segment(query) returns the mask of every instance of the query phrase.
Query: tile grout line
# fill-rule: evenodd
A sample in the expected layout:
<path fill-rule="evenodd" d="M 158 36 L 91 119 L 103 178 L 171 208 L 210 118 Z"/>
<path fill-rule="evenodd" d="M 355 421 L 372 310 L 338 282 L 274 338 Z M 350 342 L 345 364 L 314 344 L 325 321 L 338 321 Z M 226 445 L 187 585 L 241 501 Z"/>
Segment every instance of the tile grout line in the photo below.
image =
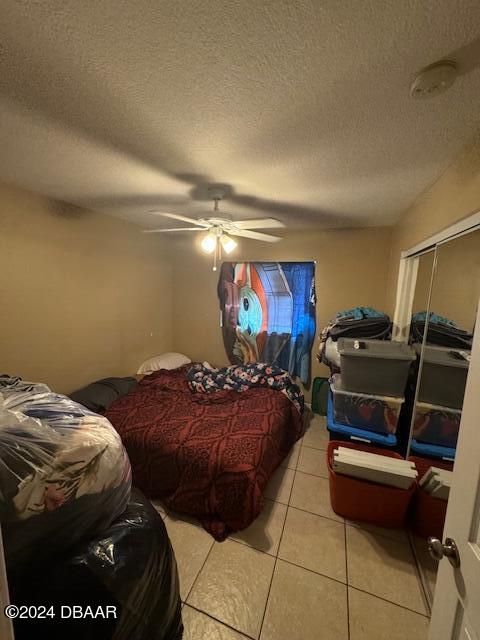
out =
<path fill-rule="evenodd" d="M 346 582 L 337 579 L 330 576 L 296 563 L 290 560 L 283 558 L 279 556 L 275 556 L 268 552 L 262 551 L 254 547 L 249 547 L 253 550 L 262 553 L 271 557 L 282 561 L 296 567 L 315 574 L 333 581 L 346 587 Z M 245 544 L 236 540 L 232 540 L 232 542 L 246 546 Z M 337 523 L 340 525 L 342 523 Z"/>
<path fill-rule="evenodd" d="M 431 606 L 427 594 L 426 586 L 423 574 L 420 569 L 420 565 L 415 546 L 412 539 L 409 534 L 408 539 L 409 545 L 414 558 L 417 576 L 418 581 L 419 580 L 424 601 L 429 619 L 431 616 Z"/>
<path fill-rule="evenodd" d="M 232 539 L 228 539 L 232 542 L 234 542 L 243 546 L 249 546 L 253 550 L 263 554 L 268 555 L 276 560 L 281 560 L 281 561 L 319 576 L 328 580 L 330 580 L 347 588 L 355 589 L 355 590 L 366 594 L 390 604 L 419 615 L 423 617 L 429 618 L 428 615 L 415 610 L 405 606 L 397 602 L 392 601 L 382 597 L 377 594 L 371 592 L 352 585 L 347 582 L 342 582 L 342 581 L 320 572 L 298 564 L 291 561 L 261 550 L 246 544 Z M 215 618 L 210 614 L 192 605 L 185 600 L 184 603 L 206 614 L 224 624 L 222 621 Z M 195 584 L 199 574 L 203 568 L 203 565 L 200 570 L 194 583 Z M 193 584 L 187 597 L 190 595 L 194 585 Z M 283 536 L 283 526 L 281 538 Z M 348 569 L 347 571 L 347 581 L 348 579 Z M 294 509 L 296 507 L 288 507 Z M 286 517 L 285 519 L 284 525 L 285 527 Z M 276 563 L 275 562 L 274 568 L 275 570 Z M 213 543 L 212 548 L 213 548 L 215 543 Z M 207 557 L 210 553 L 211 549 Z M 346 536 L 345 541 L 346 543 Z M 273 573 L 272 578 L 273 580 Z M 241 631 L 238 632 L 242 633 Z M 279 546 L 280 549 L 280 543 Z M 268 596 L 267 599 L 268 602 Z"/>
<path fill-rule="evenodd" d="M 344 522 L 347 526 L 359 529 L 374 536 L 378 536 L 409 546 L 408 535 L 406 535 L 407 540 L 403 540 L 397 537 L 389 536 L 382 532 L 377 532 L 372 531 L 361 525 L 356 523 L 352 524 L 346 521 L 345 517 L 342 521 L 338 520 L 326 515 L 315 513 L 306 509 L 291 505 L 287 505 L 271 498 L 265 498 L 282 505 L 302 511 L 306 513 L 331 520 L 340 524 Z M 407 534 L 406 530 L 400 529 L 403 531 Z M 305 473 L 300 471 L 299 471 L 299 473 Z M 364 523 L 367 525 L 369 523 Z"/>
<path fill-rule="evenodd" d="M 327 575 L 285 559 L 277 556 L 277 559 L 290 565 L 306 571 L 313 574 L 334 582 L 347 588 L 355 589 L 355 590 L 366 594 L 390 604 L 427 618 L 430 616 L 405 606 L 397 602 L 394 602 L 376 594 L 346 583 Z M 265 551 L 260 553 L 266 553 Z"/>
<path fill-rule="evenodd" d="M 286 506 L 287 507 L 283 524 L 276 555 L 275 558 L 273 570 L 270 582 L 268 591 L 261 623 L 258 638 L 260 639 L 262 634 L 266 613 L 267 608 L 272 586 L 278 561 L 278 556 L 284 532 L 286 522 L 288 515 L 288 511 L 291 497 L 296 476 L 299 456 L 297 458 L 296 466 L 294 470 L 294 474 L 289 494 L 288 502 Z M 302 446 L 301 444 L 300 450 Z"/>
<path fill-rule="evenodd" d="M 396 606 L 402 609 L 418 615 L 425 618 L 429 619 L 428 615 L 415 610 L 405 606 L 396 602 L 393 602 L 383 597 L 352 585 L 347 585 L 348 588 L 352 589 L 371 596 L 389 604 Z"/>
<path fill-rule="evenodd" d="M 331 517 L 309 511 L 300 507 L 288 504 L 287 507 L 296 509 L 303 512 L 320 517 L 325 518 L 334 522 L 336 522 L 340 524 L 343 524 L 345 519 L 343 517 L 342 520 L 335 519 Z M 281 504 L 286 504 L 284 503 L 278 503 Z M 339 518 L 341 517 L 340 515 Z"/>
<path fill-rule="evenodd" d="M 243 637 L 249 640 L 256 640 L 254 637 L 244 633 L 236 628 L 222 621 L 211 614 L 204 611 L 193 605 L 188 603 L 184 603 L 184 605 L 189 607 L 197 612 L 202 614 L 217 622 L 231 630 L 239 634 Z"/>
<path fill-rule="evenodd" d="M 186 604 L 188 604 L 188 599 L 192 593 L 193 590 L 203 569 L 204 568 L 207 561 L 215 544 L 215 539 L 212 543 L 203 563 L 196 576 L 189 591 L 188 592 L 184 602 Z"/>
<path fill-rule="evenodd" d="M 348 632 L 350 638 L 350 615 L 348 589 L 352 588 L 377 598 L 383 601 L 411 612 L 428 618 L 428 615 L 419 612 L 392 601 L 388 600 L 377 595 L 350 585 L 348 577 L 348 561 L 347 556 L 348 552 L 347 541 L 347 526 L 364 531 L 374 536 L 379 536 L 391 540 L 400 544 L 411 544 L 409 538 L 405 541 L 390 537 L 383 533 L 375 532 L 375 533 L 354 524 L 349 524 L 343 517 L 344 533 L 344 538 L 346 565 L 346 583 L 339 581 L 334 578 L 278 557 L 285 526 L 286 517 L 284 523 L 277 553 L 277 558 L 299 568 L 304 569 L 313 573 L 342 584 L 346 587 L 347 599 L 347 608 Z M 298 459 L 290 492 L 287 508 L 287 517 L 289 508 L 296 509 L 316 516 L 326 518 L 338 523 L 338 520 L 324 516 L 290 505 L 290 501 L 297 472 L 304 473 L 298 469 Z M 274 570 L 277 567 L 275 562 Z M 302 441 L 301 448 L 304 446 Z M 312 474 L 304 474 L 307 475 L 314 475 Z"/>
<path fill-rule="evenodd" d="M 305 448 L 312 449 L 316 451 L 321 450 L 326 452 L 327 450 L 327 448 L 316 447 L 311 445 L 306 444 L 305 445 L 303 441 L 299 444 L 301 444 L 300 448 Z"/>
<path fill-rule="evenodd" d="M 349 585 L 348 562 L 348 558 L 347 535 L 347 524 L 345 519 L 344 524 L 344 534 L 345 556 L 345 560 L 346 582 L 346 590 L 347 612 L 347 630 L 348 640 L 350 640 L 351 633 L 350 632 L 350 612 L 349 589 Z"/>

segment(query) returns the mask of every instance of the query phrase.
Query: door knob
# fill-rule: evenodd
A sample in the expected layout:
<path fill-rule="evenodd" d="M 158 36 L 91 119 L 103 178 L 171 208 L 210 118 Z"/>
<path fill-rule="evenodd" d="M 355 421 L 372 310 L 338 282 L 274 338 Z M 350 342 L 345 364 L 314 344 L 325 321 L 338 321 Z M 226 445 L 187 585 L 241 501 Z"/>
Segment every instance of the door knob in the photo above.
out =
<path fill-rule="evenodd" d="M 460 565 L 460 558 L 457 546 L 454 540 L 450 538 L 446 538 L 445 543 L 442 543 L 441 540 L 435 537 L 428 537 L 428 550 L 431 557 L 439 561 L 444 557 L 447 557 L 451 565 L 457 569 Z"/>

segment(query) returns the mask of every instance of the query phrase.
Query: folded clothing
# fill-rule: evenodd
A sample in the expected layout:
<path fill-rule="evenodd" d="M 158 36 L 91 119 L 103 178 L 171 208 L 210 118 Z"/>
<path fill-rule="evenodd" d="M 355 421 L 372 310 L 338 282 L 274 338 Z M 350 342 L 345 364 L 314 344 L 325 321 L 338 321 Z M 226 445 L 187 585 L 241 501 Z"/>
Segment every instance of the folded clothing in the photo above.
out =
<path fill-rule="evenodd" d="M 2 376 L 0 380 L 0 512 L 7 565 L 11 568 L 26 564 L 33 558 L 66 548 L 81 538 L 94 534 L 101 528 L 107 526 L 124 511 L 130 495 L 131 481 L 130 463 L 119 437 L 109 421 L 68 398 L 54 393 L 45 385 Z"/>
<path fill-rule="evenodd" d="M 125 377 L 121 378 L 115 377 L 111 377 L 96 381 L 70 394 L 70 398 L 94 412 L 103 414 L 111 405 L 114 401 L 130 392 L 138 383 L 137 379 L 133 377 Z"/>
<path fill-rule="evenodd" d="M 335 342 L 342 337 L 380 339 L 390 339 L 392 325 L 389 316 L 370 307 L 355 307 L 355 308 L 338 312 L 332 320 L 325 326 L 320 335 L 319 340 L 319 349 L 317 355 L 317 360 L 331 367 L 333 373 L 340 370 L 336 362 L 331 360 L 331 347 L 327 352 L 327 343 L 329 340 Z"/>
<path fill-rule="evenodd" d="M 182 636 L 181 606 L 178 576 L 175 558 L 164 523 L 150 503 L 138 490 L 133 490 L 125 512 L 110 525 L 87 542 L 78 543 L 68 552 L 56 554 L 55 562 L 33 562 L 22 576 L 15 573 L 9 575 L 11 602 L 16 605 L 48 605 L 54 607 L 55 617 L 41 620 L 41 636 L 53 640 L 172 640 L 180 640 Z M 67 613 L 75 606 L 85 611 L 87 606 L 97 613 L 99 606 L 104 613 L 108 607 L 114 607 L 115 617 L 62 618 L 59 614 L 62 606 Z M 16 619 L 14 627 L 16 640 L 28 640 L 38 636 L 39 620 Z"/>

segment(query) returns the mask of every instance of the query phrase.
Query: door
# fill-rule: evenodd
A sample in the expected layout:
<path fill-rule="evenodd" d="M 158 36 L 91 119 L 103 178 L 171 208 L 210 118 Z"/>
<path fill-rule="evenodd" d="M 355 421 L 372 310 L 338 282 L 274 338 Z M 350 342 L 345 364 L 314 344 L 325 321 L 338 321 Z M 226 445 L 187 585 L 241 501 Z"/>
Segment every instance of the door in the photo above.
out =
<path fill-rule="evenodd" d="M 3 640 L 13 640 L 13 630 L 11 621 L 5 616 L 5 608 L 9 603 L 8 585 L 6 575 L 1 529 L 0 525 L 0 638 Z"/>
<path fill-rule="evenodd" d="M 480 640 L 480 308 L 477 312 L 476 326 L 462 414 L 453 480 L 444 531 L 444 539 L 449 538 L 453 539 L 457 546 L 460 559 L 460 567 L 454 568 L 446 557 L 441 560 L 436 588 L 429 634 L 429 640 Z"/>

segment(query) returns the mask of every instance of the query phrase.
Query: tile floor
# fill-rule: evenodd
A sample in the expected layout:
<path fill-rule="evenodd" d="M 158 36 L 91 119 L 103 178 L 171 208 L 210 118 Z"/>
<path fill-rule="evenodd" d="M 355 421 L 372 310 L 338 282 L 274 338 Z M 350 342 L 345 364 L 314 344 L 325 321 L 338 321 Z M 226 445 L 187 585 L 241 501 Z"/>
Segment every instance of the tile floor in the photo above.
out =
<path fill-rule="evenodd" d="M 325 453 L 328 436 L 323 419 L 315 415 L 305 435 L 274 475 L 266 491 L 265 509 L 258 519 L 246 530 L 236 534 L 223 543 L 217 543 L 196 523 L 165 513 L 160 504 L 155 505 L 163 516 L 176 555 L 180 579 L 186 640 L 405 640 L 426 640 L 428 629 L 428 609 L 409 541 L 404 530 L 393 531 L 345 520 L 334 513 L 330 506 L 327 468 L 325 462 Z"/>

